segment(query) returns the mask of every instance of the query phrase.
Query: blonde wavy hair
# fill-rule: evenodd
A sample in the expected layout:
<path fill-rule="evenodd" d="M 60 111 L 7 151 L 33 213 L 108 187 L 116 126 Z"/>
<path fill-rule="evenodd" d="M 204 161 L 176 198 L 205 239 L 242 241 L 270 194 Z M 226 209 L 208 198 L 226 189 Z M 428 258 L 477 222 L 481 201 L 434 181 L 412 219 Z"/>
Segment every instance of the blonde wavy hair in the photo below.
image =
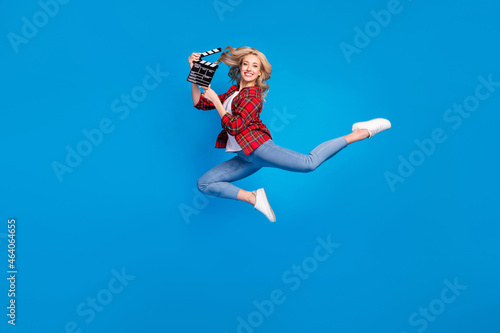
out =
<path fill-rule="evenodd" d="M 254 48 L 245 46 L 234 49 L 230 45 L 223 50 L 229 50 L 222 53 L 218 61 L 220 61 L 231 67 L 228 74 L 232 81 L 236 82 L 239 86 L 241 80 L 240 69 L 244 57 L 250 54 L 257 56 L 261 63 L 260 70 L 261 74 L 256 81 L 256 85 L 261 89 L 262 97 L 265 103 L 265 98 L 269 89 L 269 84 L 266 83 L 271 77 L 272 67 L 263 53 Z"/>

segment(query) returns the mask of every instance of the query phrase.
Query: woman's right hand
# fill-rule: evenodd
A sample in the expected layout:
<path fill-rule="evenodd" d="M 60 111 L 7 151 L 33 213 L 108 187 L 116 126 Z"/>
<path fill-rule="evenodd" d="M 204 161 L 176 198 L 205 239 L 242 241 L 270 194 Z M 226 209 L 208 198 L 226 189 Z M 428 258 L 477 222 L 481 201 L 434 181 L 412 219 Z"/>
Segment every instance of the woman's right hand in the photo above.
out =
<path fill-rule="evenodd" d="M 189 57 L 188 61 L 189 61 L 190 68 L 194 67 L 193 66 L 193 63 L 200 60 L 200 57 L 201 53 L 194 53 L 196 52 L 192 53 Z"/>

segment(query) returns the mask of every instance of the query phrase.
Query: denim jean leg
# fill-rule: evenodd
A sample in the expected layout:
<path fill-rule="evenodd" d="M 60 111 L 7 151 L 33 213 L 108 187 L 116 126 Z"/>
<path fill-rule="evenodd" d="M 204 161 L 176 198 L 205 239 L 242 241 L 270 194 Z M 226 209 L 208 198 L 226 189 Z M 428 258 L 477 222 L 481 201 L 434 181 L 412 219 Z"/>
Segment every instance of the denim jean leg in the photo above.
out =
<path fill-rule="evenodd" d="M 258 148 L 254 151 L 255 155 L 254 164 L 265 167 L 273 167 L 295 172 L 309 172 L 314 170 L 325 161 L 332 157 L 341 150 L 347 146 L 347 141 L 342 137 L 327 141 L 319 145 L 308 154 L 302 154 L 280 146 L 276 145 L 270 140 Z"/>
<path fill-rule="evenodd" d="M 261 167 L 257 166 L 254 164 L 245 160 L 239 156 L 236 156 L 231 159 L 220 164 L 211 169 L 202 176 L 198 181 L 198 189 L 203 193 L 207 195 L 236 200 L 240 188 L 239 188 L 230 183 L 247 177 L 259 170 Z"/>

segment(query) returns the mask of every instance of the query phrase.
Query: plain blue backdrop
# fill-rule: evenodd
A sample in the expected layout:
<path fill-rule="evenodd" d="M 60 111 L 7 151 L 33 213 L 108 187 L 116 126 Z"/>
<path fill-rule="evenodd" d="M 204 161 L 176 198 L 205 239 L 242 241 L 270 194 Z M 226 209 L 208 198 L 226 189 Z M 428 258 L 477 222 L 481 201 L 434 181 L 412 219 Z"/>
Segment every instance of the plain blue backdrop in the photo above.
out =
<path fill-rule="evenodd" d="M 7 276 L 7 220 L 15 216 L 17 225 L 16 327 L 7 323 L 8 283 L 3 277 L 0 284 L 1 332 L 189 332 L 245 333 L 472 332 L 495 333 L 500 331 L 499 249 L 498 131 L 500 99 L 499 4 L 490 1 L 304 1 L 284 2 L 237 0 L 195 1 L 22 1 L 2 0 L 0 15 L 1 50 L 0 149 L 2 157 L 0 179 L 0 252 L 2 276 Z M 213 147 L 221 126 L 217 113 L 195 110 L 191 104 L 188 55 L 227 45 L 255 47 L 264 52 L 273 67 L 270 89 L 261 117 L 269 127 L 277 144 L 306 154 L 321 142 L 349 133 L 352 123 L 378 117 L 390 118 L 393 129 L 345 149 L 311 174 L 300 174 L 267 168 L 236 184 L 250 190 L 264 187 L 278 219 L 273 225 L 248 204 L 200 195 L 196 189 L 197 179 L 209 169 L 232 156 Z M 211 85 L 219 95 L 229 89 L 228 66 L 221 64 Z M 332 248 L 321 247 L 322 242 L 333 242 Z"/>

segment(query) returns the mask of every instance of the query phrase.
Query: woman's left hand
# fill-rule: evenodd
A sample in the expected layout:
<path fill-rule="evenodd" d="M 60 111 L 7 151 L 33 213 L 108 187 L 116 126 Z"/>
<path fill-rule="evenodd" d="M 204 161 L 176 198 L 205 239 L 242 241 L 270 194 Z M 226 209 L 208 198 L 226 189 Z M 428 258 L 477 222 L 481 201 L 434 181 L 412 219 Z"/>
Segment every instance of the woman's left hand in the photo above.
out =
<path fill-rule="evenodd" d="M 202 94 L 203 96 L 213 103 L 215 103 L 216 100 L 219 100 L 219 98 L 215 91 L 211 89 L 210 85 L 207 87 L 205 87 L 201 86 L 202 89 L 206 89 Z"/>

